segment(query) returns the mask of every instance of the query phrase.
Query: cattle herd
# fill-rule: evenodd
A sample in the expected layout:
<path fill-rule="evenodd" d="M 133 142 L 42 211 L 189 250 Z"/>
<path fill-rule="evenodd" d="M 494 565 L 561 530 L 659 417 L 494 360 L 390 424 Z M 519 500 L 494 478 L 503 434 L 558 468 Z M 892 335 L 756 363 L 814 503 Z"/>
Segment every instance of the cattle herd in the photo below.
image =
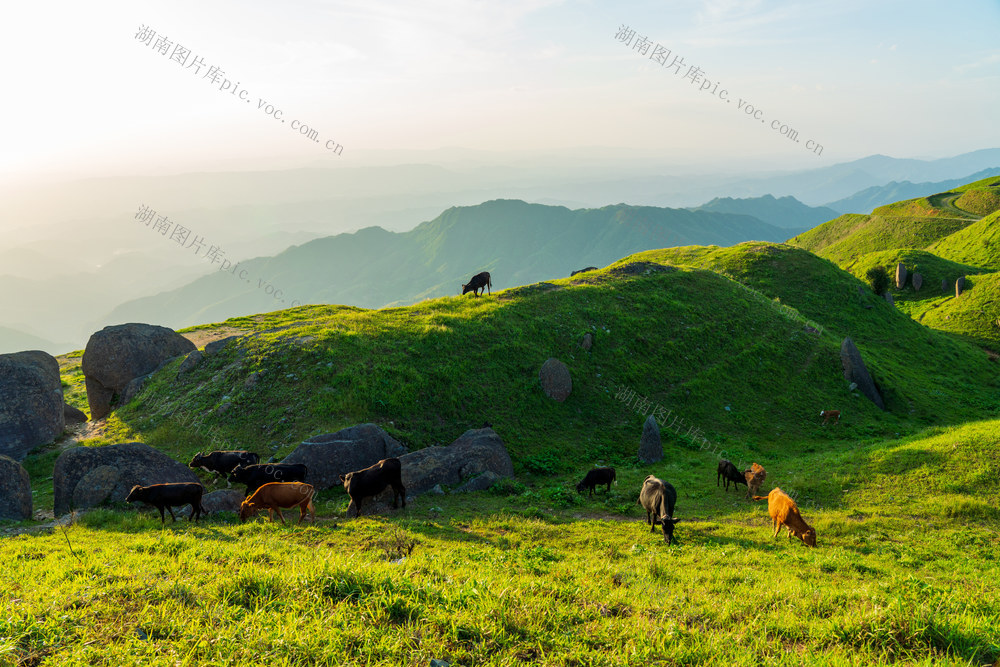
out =
<path fill-rule="evenodd" d="M 724 481 L 727 492 L 731 483 L 735 490 L 740 483 L 747 487 L 746 497 L 750 500 L 768 500 L 768 511 L 773 523 L 775 537 L 780 533 L 782 526 L 787 528 L 789 538 L 798 537 L 807 546 L 816 547 L 816 531 L 804 521 L 794 500 L 779 488 L 775 488 L 766 496 L 756 496 L 767 474 L 764 467 L 755 462 L 751 468 L 741 472 L 730 460 L 721 459 L 717 468 L 717 488 Z M 672 484 L 649 474 L 641 486 L 637 503 L 646 510 L 648 523 L 651 532 L 655 532 L 655 526 L 660 524 L 664 538 L 668 545 L 673 541 L 674 527 L 681 520 L 673 516 L 678 494 Z M 576 487 L 578 494 L 588 489 L 591 496 L 597 486 L 606 485 L 608 493 L 616 479 L 616 470 L 608 466 L 591 469 Z"/>
<path fill-rule="evenodd" d="M 265 508 L 273 522 L 275 512 L 283 524 L 281 509 L 300 508 L 299 525 L 308 514 L 315 523 L 314 486 L 304 482 L 308 470 L 304 464 L 260 463 L 257 454 L 245 451 L 216 451 L 208 454 L 197 453 L 188 466 L 200 468 L 232 483 L 246 484 L 246 494 L 239 511 L 240 520 L 245 521 Z M 816 531 L 804 521 L 793 499 L 776 486 L 767 496 L 756 495 L 767 474 L 764 468 L 755 462 L 751 468 L 741 472 L 730 460 L 721 459 L 717 468 L 717 488 L 724 482 L 726 491 L 741 484 L 747 487 L 746 497 L 751 500 L 767 500 L 775 537 L 786 526 L 789 538 L 798 537 L 807 546 L 816 547 Z M 400 459 L 390 457 L 364 469 L 339 475 L 359 517 L 363 500 L 378 494 L 388 487 L 393 489 L 393 507 L 406 506 L 405 488 L 402 483 Z M 164 509 L 177 521 L 172 509 L 190 504 L 192 508 L 188 521 L 197 520 L 205 510 L 201 503 L 204 487 L 197 483 L 164 483 L 147 486 L 133 486 L 125 502 L 143 502 L 158 509 L 163 524 L 165 520 Z M 668 545 L 672 543 L 675 525 L 681 520 L 673 516 L 678 496 L 674 485 L 649 474 L 642 483 L 637 503 L 645 509 L 651 533 L 658 524 Z M 599 467 L 590 470 L 576 486 L 578 494 L 588 490 L 591 497 L 598 486 L 605 486 L 609 494 L 612 484 L 617 484 L 615 468 Z"/>

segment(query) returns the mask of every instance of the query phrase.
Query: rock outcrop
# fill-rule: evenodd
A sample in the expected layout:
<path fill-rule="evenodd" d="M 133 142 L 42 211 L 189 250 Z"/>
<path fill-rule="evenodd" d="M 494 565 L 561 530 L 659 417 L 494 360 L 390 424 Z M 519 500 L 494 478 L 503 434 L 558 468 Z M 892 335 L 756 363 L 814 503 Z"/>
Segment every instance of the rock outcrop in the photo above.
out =
<path fill-rule="evenodd" d="M 564 401 L 570 394 L 572 390 L 572 380 L 568 367 L 562 362 L 555 358 L 549 358 L 542 366 L 539 373 L 539 377 L 543 390 L 548 397 L 560 402 Z"/>
<path fill-rule="evenodd" d="M 382 459 L 402 456 L 409 450 L 375 424 L 367 423 L 343 429 L 335 433 L 319 435 L 305 441 L 284 459 L 282 463 L 301 463 L 307 465 L 308 473 L 305 481 L 319 490 L 343 485 L 339 475 L 369 467 Z"/>
<path fill-rule="evenodd" d="M 884 401 L 862 359 L 859 350 L 848 336 L 842 343 L 840 354 L 844 373 L 845 380 L 856 385 L 861 392 L 881 409 L 885 410 Z"/>
<path fill-rule="evenodd" d="M 645 422 L 639 446 L 638 453 L 639 459 L 645 463 L 654 463 L 662 460 L 663 456 L 662 442 L 659 427 L 653 416 L 651 414 Z"/>
<path fill-rule="evenodd" d="M 0 454 L 20 461 L 34 448 L 52 441 L 62 434 L 65 425 L 64 402 L 58 362 L 50 354 L 40 351 L 27 351 L 0 355 Z"/>
<path fill-rule="evenodd" d="M 190 352 L 196 349 L 192 342 L 168 328 L 154 325 L 133 323 L 106 327 L 90 337 L 82 358 L 82 370 L 84 374 L 92 419 L 97 420 L 107 416 L 129 383 L 152 372 L 168 360 Z"/>
<path fill-rule="evenodd" d="M 30 481 L 27 471 L 16 461 L 6 456 L 0 456 L 0 519 L 13 520 L 27 520 L 32 518 L 32 499 Z"/>
<path fill-rule="evenodd" d="M 54 498 L 54 513 L 58 516 L 83 507 L 74 505 L 76 499 L 87 502 L 119 502 L 124 500 L 132 486 L 174 482 L 201 482 L 195 473 L 185 465 L 143 443 L 128 443 L 99 447 L 78 447 L 66 450 L 56 460 L 53 474 Z M 77 493 L 77 487 L 82 483 L 83 487 Z M 110 490 L 103 492 L 110 485 Z"/>

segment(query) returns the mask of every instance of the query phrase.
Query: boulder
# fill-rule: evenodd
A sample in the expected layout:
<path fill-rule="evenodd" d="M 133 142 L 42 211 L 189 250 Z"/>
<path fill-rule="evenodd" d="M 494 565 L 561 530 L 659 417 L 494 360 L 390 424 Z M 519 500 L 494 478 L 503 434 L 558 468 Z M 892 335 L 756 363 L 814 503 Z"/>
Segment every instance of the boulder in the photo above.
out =
<path fill-rule="evenodd" d="M 915 291 L 919 291 L 922 286 L 923 277 L 921 273 L 913 272 L 911 280 L 914 290 Z"/>
<path fill-rule="evenodd" d="M 99 505 L 106 501 L 110 496 L 119 479 L 120 475 L 118 468 L 107 465 L 101 465 L 86 473 L 77 483 L 72 493 L 73 508 L 87 508 Z"/>
<path fill-rule="evenodd" d="M 51 442 L 63 433 L 65 424 L 64 401 L 58 362 L 50 354 L 40 351 L 26 351 L 0 355 L 0 455 L 7 456 L 19 461 L 36 447 Z"/>
<path fill-rule="evenodd" d="M 90 337 L 82 358 L 82 370 L 84 374 L 92 419 L 97 420 L 107 416 L 126 387 L 133 380 L 151 373 L 168 360 L 196 349 L 192 342 L 168 328 L 154 325 L 133 323 L 106 327 Z"/>
<path fill-rule="evenodd" d="M 234 489 L 221 489 L 203 495 L 202 504 L 205 513 L 210 514 L 227 512 L 238 513 L 245 496 L 244 492 Z"/>
<path fill-rule="evenodd" d="M 503 478 L 493 471 L 487 471 L 467 481 L 460 486 L 453 490 L 453 493 L 459 493 L 483 491 L 489 489 L 493 484 Z"/>
<path fill-rule="evenodd" d="M 958 297 L 962 294 L 966 283 L 966 279 L 965 276 L 961 276 L 956 280 L 955 287 L 955 296 Z"/>
<path fill-rule="evenodd" d="M 178 367 L 177 372 L 179 374 L 187 372 L 193 369 L 201 362 L 205 355 L 200 350 L 194 350 L 188 354 Z"/>
<path fill-rule="evenodd" d="M 473 490 L 480 484 L 491 484 L 501 478 L 513 476 L 513 465 L 503 442 L 492 428 L 468 430 L 448 447 L 433 446 L 400 456 L 402 484 L 406 488 L 407 502 L 413 497 L 430 492 L 438 485 L 455 486 L 468 479 L 468 488 L 460 487 L 463 491 Z M 364 514 L 385 512 L 390 509 L 393 496 L 392 487 L 388 488 L 373 499 L 365 499 L 362 510 Z M 355 509 L 352 501 L 348 509 L 348 516 L 354 516 Z"/>
<path fill-rule="evenodd" d="M 894 298 L 892 294 L 888 291 L 886 291 L 883 295 L 884 298 L 887 303 L 894 306 Z"/>
<path fill-rule="evenodd" d="M 54 497 L 54 511 L 57 516 L 67 513 L 74 509 L 73 502 L 78 484 L 86 478 L 89 473 L 95 472 L 87 483 L 96 482 L 102 478 L 94 471 L 103 466 L 113 468 L 118 471 L 118 476 L 106 498 L 109 502 L 119 502 L 124 500 L 132 486 L 174 482 L 201 482 L 195 473 L 185 465 L 143 443 L 127 443 L 98 447 L 78 447 L 66 450 L 56 460 L 53 475 Z M 86 488 L 80 491 L 80 498 L 92 498 L 99 494 Z"/>
<path fill-rule="evenodd" d="M 943 279 L 941 285 L 941 291 L 943 292 L 947 292 L 948 288 L 948 283 L 947 279 Z"/>
<path fill-rule="evenodd" d="M 654 463 L 662 460 L 663 456 L 662 442 L 659 427 L 654 417 L 650 415 L 645 422 L 638 451 L 638 458 L 645 463 Z"/>
<path fill-rule="evenodd" d="M 908 274 L 906 267 L 902 263 L 898 263 L 896 269 L 895 276 L 895 280 L 896 288 L 900 290 L 904 288 Z"/>
<path fill-rule="evenodd" d="M 64 416 L 65 425 L 84 423 L 88 421 L 86 413 L 64 402 L 63 408 Z"/>
<path fill-rule="evenodd" d="M 564 401 L 570 394 L 572 390 L 572 381 L 568 367 L 562 362 L 555 358 L 549 358 L 542 366 L 539 373 L 539 377 L 543 390 L 548 397 L 560 402 Z"/>
<path fill-rule="evenodd" d="M 214 341 L 209 343 L 204 346 L 204 356 L 209 357 L 218 353 L 231 342 L 239 338 L 239 336 L 229 336 L 229 337 Z"/>
<path fill-rule="evenodd" d="M 32 499 L 29 475 L 19 462 L 9 457 L 0 455 L 0 520 L 27 520 L 32 518 Z"/>
<path fill-rule="evenodd" d="M 877 388 L 862 359 L 859 350 L 848 336 L 842 343 L 840 354 L 844 373 L 844 377 L 847 382 L 856 384 L 860 391 L 881 409 L 885 410 L 884 402 Z"/>
<path fill-rule="evenodd" d="M 408 451 L 404 446 L 375 424 L 367 423 L 343 429 L 335 433 L 319 435 L 305 441 L 284 459 L 282 463 L 304 463 L 309 470 L 305 481 L 320 490 L 343 485 L 339 475 L 366 468 L 385 458 L 399 457 Z"/>
<path fill-rule="evenodd" d="M 588 332 L 583 337 L 581 344 L 582 349 L 586 351 L 590 351 L 592 347 L 593 343 L 593 335 Z"/>

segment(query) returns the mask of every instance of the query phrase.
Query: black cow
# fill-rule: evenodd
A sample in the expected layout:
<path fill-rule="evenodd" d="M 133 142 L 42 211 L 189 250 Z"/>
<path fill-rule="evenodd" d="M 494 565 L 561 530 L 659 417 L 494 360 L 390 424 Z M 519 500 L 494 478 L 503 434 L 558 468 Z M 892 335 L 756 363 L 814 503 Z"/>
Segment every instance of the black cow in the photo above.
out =
<path fill-rule="evenodd" d="M 201 468 L 208 472 L 212 472 L 218 477 L 226 477 L 236 466 L 257 464 L 260 458 L 256 453 L 240 450 L 228 450 L 226 451 L 214 451 L 207 454 L 197 453 L 189 464 L 190 468 Z"/>
<path fill-rule="evenodd" d="M 590 470 L 582 481 L 576 485 L 576 490 L 582 494 L 583 490 L 589 489 L 591 497 L 597 485 L 606 485 L 609 493 L 612 483 L 616 481 L 616 472 L 614 468 L 608 467 L 601 467 Z"/>
<path fill-rule="evenodd" d="M 125 501 L 130 503 L 138 501 L 157 507 L 161 516 L 161 523 L 165 524 L 164 508 L 166 508 L 175 522 L 176 518 L 172 510 L 172 506 L 182 506 L 190 504 L 192 509 L 189 521 L 193 518 L 197 521 L 204 509 L 201 504 L 204 487 L 199 483 L 163 483 L 143 487 L 139 485 L 133 486 Z"/>
<path fill-rule="evenodd" d="M 675 524 L 681 520 L 672 517 L 676 502 L 676 489 L 670 484 L 650 474 L 644 481 L 640 494 L 638 502 L 647 512 L 647 522 L 650 526 L 650 532 L 655 532 L 655 524 L 660 524 L 664 538 L 669 546 L 672 542 Z"/>
<path fill-rule="evenodd" d="M 303 464 L 266 463 L 242 466 L 238 466 L 231 471 L 229 479 L 232 483 L 246 484 L 246 497 L 250 497 L 260 486 L 273 482 L 304 482 L 308 471 L 307 466 Z"/>
<path fill-rule="evenodd" d="M 472 277 L 469 283 L 463 285 L 462 296 L 470 291 L 473 291 L 474 295 L 478 297 L 482 289 L 487 289 L 488 293 L 491 294 L 491 277 L 489 272 L 482 272 Z"/>
<path fill-rule="evenodd" d="M 361 504 L 364 498 L 377 495 L 391 484 L 393 490 L 393 508 L 398 507 L 397 500 L 401 496 L 403 509 L 405 505 L 405 489 L 401 480 L 401 464 L 399 458 L 388 458 L 381 461 L 367 468 L 340 476 L 346 490 L 351 499 L 355 504 L 357 518 L 361 513 Z"/>
<path fill-rule="evenodd" d="M 743 472 L 739 471 L 735 465 L 728 460 L 724 459 L 719 461 L 717 469 L 717 488 L 719 485 L 720 479 L 725 481 L 725 488 L 727 492 L 731 481 L 735 489 L 739 483 L 747 487 L 747 480 Z"/>

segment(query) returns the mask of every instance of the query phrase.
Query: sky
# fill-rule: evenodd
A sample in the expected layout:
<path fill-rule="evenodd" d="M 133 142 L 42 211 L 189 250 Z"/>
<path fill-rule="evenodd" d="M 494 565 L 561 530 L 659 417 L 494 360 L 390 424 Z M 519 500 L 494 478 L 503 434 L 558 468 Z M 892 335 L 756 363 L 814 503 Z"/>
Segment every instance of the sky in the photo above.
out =
<path fill-rule="evenodd" d="M 822 0 L 792 3 L 763 0 L 596 1 L 510 0 L 304 1 L 284 4 L 258 1 L 56 2 L 6 4 L 0 31 L 3 102 L 0 106 L 0 184 L 59 175 L 86 176 L 294 166 L 346 167 L 381 161 L 418 161 L 445 149 L 463 149 L 476 156 L 551 155 L 566 151 L 621 149 L 643 162 L 797 168 L 820 167 L 877 153 L 900 157 L 936 158 L 1000 145 L 996 120 L 1000 93 L 1000 0 L 962 0 L 948 4 L 919 0 Z M 303 123 L 316 132 L 311 138 L 294 130 Z M 156 34 L 146 43 L 137 36 L 144 28 Z M 167 39 L 166 54 L 156 49 L 157 39 Z M 210 67 L 222 70 L 213 84 Z"/>

